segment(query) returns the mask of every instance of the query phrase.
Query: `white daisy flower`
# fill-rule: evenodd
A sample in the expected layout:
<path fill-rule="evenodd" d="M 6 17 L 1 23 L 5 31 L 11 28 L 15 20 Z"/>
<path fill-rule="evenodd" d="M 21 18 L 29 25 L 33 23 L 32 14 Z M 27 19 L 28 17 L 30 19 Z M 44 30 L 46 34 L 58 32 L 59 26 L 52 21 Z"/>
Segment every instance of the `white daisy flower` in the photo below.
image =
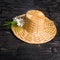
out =
<path fill-rule="evenodd" d="M 17 24 L 17 25 L 22 27 L 25 23 L 25 21 L 21 18 L 18 19 L 16 16 L 14 19 L 13 17 L 13 22 L 14 20 Z"/>

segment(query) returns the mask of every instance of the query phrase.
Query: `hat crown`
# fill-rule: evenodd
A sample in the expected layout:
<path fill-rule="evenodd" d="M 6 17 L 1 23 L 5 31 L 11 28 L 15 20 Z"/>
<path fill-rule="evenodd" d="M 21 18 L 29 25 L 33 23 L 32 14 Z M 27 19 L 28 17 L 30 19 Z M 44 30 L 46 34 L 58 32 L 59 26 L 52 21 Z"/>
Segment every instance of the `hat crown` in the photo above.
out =
<path fill-rule="evenodd" d="M 45 16 L 41 11 L 35 10 L 31 10 L 27 12 L 25 17 L 26 19 L 26 21 L 24 22 L 26 22 L 24 26 L 24 27 L 27 31 L 32 32 L 34 30 L 36 33 L 36 30 L 40 30 L 43 29 L 43 25 L 45 22 Z"/>

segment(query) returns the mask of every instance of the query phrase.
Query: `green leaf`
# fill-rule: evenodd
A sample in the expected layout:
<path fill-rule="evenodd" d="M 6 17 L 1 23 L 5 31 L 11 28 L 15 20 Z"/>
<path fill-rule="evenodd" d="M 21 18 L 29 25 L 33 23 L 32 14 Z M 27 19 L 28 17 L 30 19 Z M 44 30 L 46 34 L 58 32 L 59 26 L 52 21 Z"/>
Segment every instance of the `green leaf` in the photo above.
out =
<path fill-rule="evenodd" d="M 11 21 L 6 21 L 6 24 L 5 22 L 4 26 L 12 24 L 11 23 Z"/>
<path fill-rule="evenodd" d="M 11 28 L 11 25 L 16 25 L 16 22 L 14 21 L 5 21 L 7 22 L 3 25 L 6 26 L 9 28 Z"/>
<path fill-rule="evenodd" d="M 11 22 L 12 25 L 16 25 L 17 23 L 14 21 Z"/>

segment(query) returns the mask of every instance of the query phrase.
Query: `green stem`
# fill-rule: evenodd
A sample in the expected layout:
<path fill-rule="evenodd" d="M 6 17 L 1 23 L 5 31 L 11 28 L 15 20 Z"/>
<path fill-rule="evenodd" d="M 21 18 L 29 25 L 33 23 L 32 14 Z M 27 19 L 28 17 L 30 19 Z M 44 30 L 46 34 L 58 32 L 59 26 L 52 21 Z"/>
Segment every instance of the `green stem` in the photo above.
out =
<path fill-rule="evenodd" d="M 6 26 L 9 28 L 12 26 L 10 25 L 16 25 L 16 22 L 14 21 L 5 21 L 7 22 L 3 25 Z"/>

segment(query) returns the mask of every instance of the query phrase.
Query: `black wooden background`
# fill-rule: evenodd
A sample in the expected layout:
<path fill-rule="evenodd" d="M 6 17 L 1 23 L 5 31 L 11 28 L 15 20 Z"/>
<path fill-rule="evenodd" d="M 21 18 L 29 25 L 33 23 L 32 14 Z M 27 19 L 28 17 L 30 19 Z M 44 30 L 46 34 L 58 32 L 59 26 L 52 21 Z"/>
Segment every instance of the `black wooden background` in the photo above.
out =
<path fill-rule="evenodd" d="M 2 60 L 7 59 L 5 60 L 12 59 L 16 59 L 19 60 L 17 59 L 24 60 L 60 60 L 60 0 L 0 0 L 0 60 Z M 57 33 L 56 37 L 51 41 L 47 43 L 40 45 L 41 44 L 35 45 L 31 45 L 21 41 L 14 36 L 10 29 L 9 29 L 5 26 L 2 25 L 7 21 L 12 20 L 12 18 L 16 16 L 24 13 L 29 10 L 32 9 L 37 9 L 43 11 L 46 16 L 54 21 L 56 25 L 58 33 L 57 31 Z"/>

